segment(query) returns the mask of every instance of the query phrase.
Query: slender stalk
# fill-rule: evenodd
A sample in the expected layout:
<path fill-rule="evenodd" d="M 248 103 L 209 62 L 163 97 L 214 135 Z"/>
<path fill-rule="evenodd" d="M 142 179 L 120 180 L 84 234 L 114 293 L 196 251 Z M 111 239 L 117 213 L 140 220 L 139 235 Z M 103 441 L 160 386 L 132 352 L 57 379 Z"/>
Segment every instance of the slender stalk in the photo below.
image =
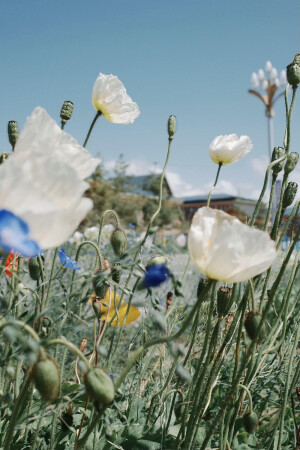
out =
<path fill-rule="evenodd" d="M 102 113 L 99 111 L 98 110 L 92 122 L 87 135 L 83 145 L 84 149 L 86 146 L 88 141 L 94 126 L 97 120 L 101 115 Z"/>
<path fill-rule="evenodd" d="M 91 366 L 88 360 L 87 359 L 79 349 L 78 347 L 77 347 L 73 344 L 65 339 L 61 338 L 57 338 L 49 341 L 45 343 L 45 346 L 48 347 L 54 345 L 62 345 L 68 348 L 73 353 L 78 357 L 86 364 L 87 368 L 87 369 L 91 369 Z"/>
<path fill-rule="evenodd" d="M 222 165 L 222 163 L 219 163 L 219 164 L 216 176 L 215 181 L 209 192 L 209 193 L 207 201 L 207 205 L 205 206 L 209 207 L 212 193 L 218 181 L 219 176 Z"/>

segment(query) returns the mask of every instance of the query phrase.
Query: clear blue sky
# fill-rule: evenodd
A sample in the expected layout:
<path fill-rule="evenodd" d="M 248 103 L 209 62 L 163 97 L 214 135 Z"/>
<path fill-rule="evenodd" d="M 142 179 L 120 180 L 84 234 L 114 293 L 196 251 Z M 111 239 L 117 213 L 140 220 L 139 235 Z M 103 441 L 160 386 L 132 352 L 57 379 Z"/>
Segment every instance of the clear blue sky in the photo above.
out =
<path fill-rule="evenodd" d="M 43 106 L 57 121 L 62 102 L 67 99 L 75 103 L 74 117 L 65 129 L 82 143 L 94 114 L 91 98 L 93 84 L 99 72 L 116 74 L 126 87 L 129 94 L 140 106 L 141 116 L 131 125 L 115 125 L 100 118 L 87 147 L 94 155 L 99 154 L 109 167 L 121 152 L 139 173 L 155 162 L 162 167 L 167 146 L 166 123 L 170 114 L 177 115 L 178 131 L 175 137 L 169 169 L 177 194 L 200 191 L 214 179 L 216 167 L 208 158 L 208 146 L 216 135 L 233 133 L 250 135 L 254 145 L 252 152 L 242 161 L 225 167 L 221 173 L 221 187 L 225 193 L 234 189 L 245 197 L 252 196 L 261 184 L 260 169 L 267 151 L 267 125 L 262 102 L 247 93 L 252 72 L 264 67 L 266 60 L 270 60 L 279 71 L 292 61 L 294 54 L 300 51 L 300 0 L 101 0 L 25 0 L 3 2 L 1 6 L 0 28 L 1 42 L 1 76 L 0 151 L 9 151 L 6 134 L 7 120 L 17 120 L 21 127 L 36 105 Z M 275 145 L 281 145 L 284 131 L 284 107 L 283 100 L 276 105 L 275 130 Z M 295 109 L 295 120 L 292 126 L 292 151 L 299 151 L 300 129 L 300 97 Z"/>

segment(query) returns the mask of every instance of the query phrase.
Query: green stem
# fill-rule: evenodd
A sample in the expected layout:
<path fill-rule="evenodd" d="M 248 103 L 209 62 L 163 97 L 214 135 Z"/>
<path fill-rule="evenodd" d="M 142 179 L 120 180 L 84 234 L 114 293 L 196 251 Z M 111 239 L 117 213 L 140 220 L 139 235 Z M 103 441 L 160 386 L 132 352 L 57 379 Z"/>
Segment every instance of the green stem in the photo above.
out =
<path fill-rule="evenodd" d="M 119 228 L 120 226 L 120 221 L 117 213 L 113 210 L 109 209 L 110 210 L 106 210 L 103 214 L 100 221 L 99 232 L 98 236 L 97 245 L 100 246 L 101 242 L 101 237 L 104 224 L 104 220 L 106 216 L 106 215 L 111 214 L 114 218 L 116 222 L 116 227 Z"/>
<path fill-rule="evenodd" d="M 244 389 L 247 394 L 249 401 L 249 413 L 252 414 L 253 412 L 253 408 L 252 397 L 250 392 L 248 388 L 245 386 L 241 384 L 237 384 L 237 386 L 235 387 L 239 388 Z"/>
<path fill-rule="evenodd" d="M 263 231 L 266 231 L 269 223 L 270 218 L 273 208 L 273 202 L 274 192 L 276 184 L 277 174 L 273 174 L 272 179 L 271 190 L 269 200 L 268 208 L 266 217 L 263 229 Z M 272 217 L 273 219 L 273 215 L 272 213 Z"/>
<path fill-rule="evenodd" d="M 62 345 L 68 348 L 69 348 L 69 350 L 81 359 L 86 365 L 89 370 L 91 369 L 91 366 L 88 360 L 87 359 L 79 349 L 79 348 L 70 342 L 64 339 L 60 338 L 56 338 L 45 343 L 45 346 L 48 347 L 54 345 Z"/>
<path fill-rule="evenodd" d="M 97 120 L 101 115 L 102 113 L 99 111 L 98 110 L 92 122 L 87 135 L 83 145 L 84 149 L 86 146 L 88 141 L 94 126 Z"/>
<path fill-rule="evenodd" d="M 47 292 L 45 300 L 45 306 L 46 306 L 51 290 L 53 280 L 53 276 L 55 267 L 55 264 L 57 253 L 58 248 L 55 248 L 54 254 L 53 256 L 51 269 L 49 281 Z"/>
<path fill-rule="evenodd" d="M 95 249 L 98 260 L 99 267 L 100 271 L 104 266 L 104 262 L 101 250 L 94 242 L 90 241 L 84 241 L 86 242 L 82 242 L 78 247 L 75 258 L 76 262 L 78 262 L 79 257 L 81 250 L 84 245 L 90 245 Z M 71 294 L 73 290 L 73 287 L 75 275 L 75 271 L 73 271 L 71 282 L 70 293 Z"/>
<path fill-rule="evenodd" d="M 2 319 L 0 323 L 0 331 L 5 327 L 10 325 L 13 326 L 17 326 L 23 328 L 36 342 L 40 342 L 40 339 L 36 332 L 28 325 L 21 321 L 17 320 L 9 321 L 4 320 L 6 319 Z"/>
<path fill-rule="evenodd" d="M 219 176 L 221 168 L 223 163 L 219 163 L 219 164 L 216 176 L 215 181 L 209 192 L 208 198 L 207 201 L 207 205 L 205 206 L 209 207 L 212 193 L 217 183 Z"/>
<path fill-rule="evenodd" d="M 95 414 L 95 416 L 88 427 L 86 432 L 84 436 L 79 440 L 77 445 L 76 448 L 75 446 L 76 450 L 83 450 L 88 439 L 90 434 L 92 433 L 96 425 L 98 424 L 99 420 L 102 416 L 105 410 L 106 409 L 102 409 L 98 414 Z"/>
<path fill-rule="evenodd" d="M 292 89 L 293 91 L 291 104 L 289 110 L 287 124 L 286 147 L 285 145 L 286 154 L 290 153 L 289 152 L 290 142 L 290 132 L 291 120 L 295 102 L 298 85 L 296 85 L 292 87 Z"/>

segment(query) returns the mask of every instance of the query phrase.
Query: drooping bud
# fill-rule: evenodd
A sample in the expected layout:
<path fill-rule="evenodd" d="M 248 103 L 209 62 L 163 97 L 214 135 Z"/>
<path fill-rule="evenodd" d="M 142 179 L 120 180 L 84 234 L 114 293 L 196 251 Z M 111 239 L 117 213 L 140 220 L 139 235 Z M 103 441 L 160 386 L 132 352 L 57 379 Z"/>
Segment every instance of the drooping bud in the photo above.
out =
<path fill-rule="evenodd" d="M 285 151 L 284 148 L 280 147 L 274 147 L 272 154 L 272 157 L 271 162 L 272 162 L 284 156 L 285 155 Z M 285 161 L 285 160 L 282 161 L 274 165 L 272 168 L 273 173 L 277 175 L 283 168 Z"/>
<path fill-rule="evenodd" d="M 18 138 L 19 133 L 18 124 L 16 121 L 9 121 L 8 124 L 8 138 L 11 145 L 14 150 L 14 148 Z"/>
<path fill-rule="evenodd" d="M 228 312 L 230 308 L 231 304 L 231 302 L 232 288 L 225 287 L 223 286 L 218 290 L 217 297 L 217 312 L 219 316 L 220 317 L 224 317 Z"/>
<path fill-rule="evenodd" d="M 297 164 L 299 158 L 299 154 L 295 152 L 291 152 L 287 157 L 284 169 L 284 171 L 286 175 L 293 171 Z"/>
<path fill-rule="evenodd" d="M 33 257 L 28 260 L 28 267 L 30 276 L 33 280 L 37 281 L 39 280 L 41 275 L 39 263 L 37 257 Z"/>
<path fill-rule="evenodd" d="M 283 209 L 284 209 L 290 206 L 293 202 L 295 198 L 297 192 L 298 184 L 294 182 L 289 182 L 284 192 L 283 196 L 283 200 L 282 205 Z"/>
<path fill-rule="evenodd" d="M 286 69 L 287 80 L 289 84 L 293 86 L 297 86 L 299 84 L 300 80 L 300 66 L 296 63 L 292 62 L 294 63 L 289 64 Z"/>
<path fill-rule="evenodd" d="M 85 379 L 85 383 L 86 389 L 91 398 L 98 403 L 103 406 L 109 406 L 113 402 L 115 393 L 113 381 L 102 369 L 98 368 L 93 368 L 86 374 Z"/>
<path fill-rule="evenodd" d="M 201 277 L 203 278 L 200 278 L 200 280 L 198 284 L 197 291 L 197 299 L 199 299 L 203 291 L 206 287 L 208 283 L 208 280 L 209 279 Z"/>
<path fill-rule="evenodd" d="M 62 122 L 65 122 L 71 119 L 72 113 L 73 113 L 74 105 L 71 101 L 65 101 L 63 104 L 60 112 L 60 116 L 62 120 Z"/>
<path fill-rule="evenodd" d="M 127 245 L 127 238 L 125 233 L 123 229 L 119 228 L 115 228 L 113 232 L 112 233 L 110 241 L 115 254 L 119 257 L 121 257 L 124 253 L 126 249 Z"/>
<path fill-rule="evenodd" d="M 146 269 L 149 269 L 151 266 L 156 265 L 163 265 L 167 264 L 168 260 L 169 259 L 165 256 L 161 255 L 157 255 L 157 256 L 152 257 L 148 262 L 146 266 Z"/>
<path fill-rule="evenodd" d="M 258 426 L 258 418 L 255 412 L 249 413 L 251 412 L 247 413 L 243 416 L 243 424 L 246 431 L 250 434 L 252 434 L 257 430 Z"/>
<path fill-rule="evenodd" d="M 176 116 L 172 115 L 171 115 L 168 120 L 168 131 L 169 139 L 173 139 L 174 135 L 176 131 Z"/>
<path fill-rule="evenodd" d="M 119 283 L 121 279 L 122 272 L 121 268 L 121 264 L 117 262 L 118 263 L 114 263 L 112 267 L 111 274 L 112 280 L 117 283 Z"/>
<path fill-rule="evenodd" d="M 105 298 L 107 292 L 109 287 L 108 279 L 108 271 L 104 270 L 99 269 L 99 270 L 95 272 L 94 276 L 92 279 L 93 286 L 97 297 L 101 299 Z"/>
<path fill-rule="evenodd" d="M 59 395 L 60 387 L 60 372 L 58 366 L 56 362 L 50 355 L 45 352 L 43 352 L 39 357 L 38 361 L 34 365 L 32 368 L 31 374 L 36 388 L 39 392 L 41 396 L 44 401 L 54 402 Z"/>
<path fill-rule="evenodd" d="M 261 314 L 258 312 L 249 311 L 246 315 L 244 323 L 245 328 L 247 333 L 251 340 L 257 340 L 258 344 L 259 343 L 261 342 L 265 339 L 266 331 L 266 324 L 264 324 L 261 328 L 257 339 L 257 332 L 259 324 L 261 320 Z"/>

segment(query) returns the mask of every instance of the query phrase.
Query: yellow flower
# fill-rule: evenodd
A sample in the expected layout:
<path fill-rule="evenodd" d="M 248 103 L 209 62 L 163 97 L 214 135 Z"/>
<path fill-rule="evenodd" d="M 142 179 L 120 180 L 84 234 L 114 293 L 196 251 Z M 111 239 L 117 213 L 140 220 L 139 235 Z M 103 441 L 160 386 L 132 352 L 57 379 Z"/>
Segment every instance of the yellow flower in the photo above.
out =
<path fill-rule="evenodd" d="M 101 312 L 101 320 L 104 321 L 107 319 L 108 324 L 115 314 L 116 310 L 114 306 L 114 293 L 108 290 L 106 295 L 102 300 L 93 293 L 90 298 L 90 300 L 93 307 L 95 303 L 99 305 L 99 312 Z M 119 294 L 116 294 L 116 304 L 119 315 L 119 320 L 117 314 L 110 325 L 114 326 L 121 327 L 127 310 L 128 304 L 122 300 L 121 305 L 120 302 L 121 298 Z M 140 310 L 136 307 L 131 305 L 129 309 L 128 315 L 125 322 L 125 326 L 136 320 L 141 314 Z"/>

